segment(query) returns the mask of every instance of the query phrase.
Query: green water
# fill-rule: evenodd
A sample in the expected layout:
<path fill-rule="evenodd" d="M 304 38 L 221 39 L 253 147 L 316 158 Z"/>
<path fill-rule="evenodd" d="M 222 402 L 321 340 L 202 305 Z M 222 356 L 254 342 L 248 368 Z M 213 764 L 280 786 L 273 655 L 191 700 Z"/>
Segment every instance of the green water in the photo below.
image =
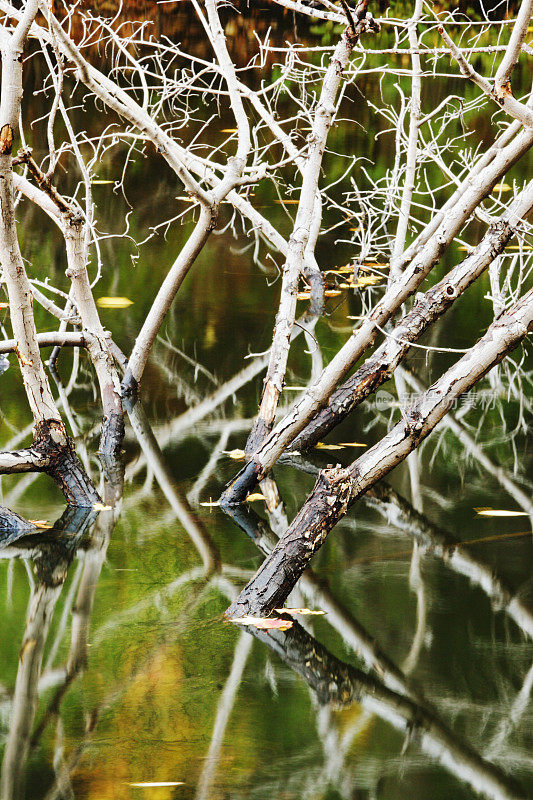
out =
<path fill-rule="evenodd" d="M 491 384 L 463 420 L 477 436 L 479 454 L 439 427 L 417 458 L 423 518 L 405 507 L 399 516 L 372 502 L 359 502 L 337 526 L 312 563 L 314 575 L 298 587 L 286 605 L 324 610 L 325 616 L 299 617 L 304 629 L 254 637 L 223 620 L 223 612 L 264 558 L 253 540 L 217 508 L 209 506 L 239 466 L 226 452 L 244 446 L 261 390 L 262 371 L 224 391 L 225 385 L 269 346 L 279 287 L 274 268 L 259 270 L 244 242 L 227 232 L 212 237 L 178 293 L 143 381 L 143 407 L 126 430 L 124 498 L 95 519 L 65 519 L 55 531 L 4 543 L 0 551 L 0 754 L 9 798 L 100 800 L 194 798 L 361 798 L 434 800 L 477 797 L 488 779 L 482 764 L 464 773 L 467 745 L 502 772 L 499 797 L 513 797 L 533 791 L 531 686 L 533 682 L 531 636 L 533 613 L 530 440 L 524 429 L 509 437 L 519 418 L 519 403 L 513 398 L 486 410 Z M 133 242 L 126 237 L 107 240 L 103 248 L 103 274 L 95 295 L 129 297 L 130 307 L 100 312 L 119 345 L 128 352 L 164 274 L 190 230 L 190 221 L 146 242 L 132 266 Z M 125 182 L 131 207 L 129 235 L 138 243 L 177 206 L 182 190 L 151 153 L 135 159 Z M 260 500 L 245 521 L 249 533 L 280 533 L 313 487 L 313 468 L 354 459 L 358 449 L 317 450 L 295 464 L 280 464 L 274 472 L 284 510 L 269 516 Z M 350 334 L 348 315 L 361 313 L 360 297 L 346 292 L 330 300 L 310 343 L 299 336 L 291 353 L 287 386 L 305 386 L 319 353 L 325 364 Z M 22 250 L 31 263 L 31 274 L 68 289 L 61 243 L 38 210 L 20 204 Z M 488 278 L 481 278 L 438 325 L 438 341 L 459 349 L 472 345 L 491 319 Z M 32 520 L 57 521 L 64 511 L 62 497 L 47 477 L 2 477 L 2 502 Z M 98 482 L 99 466 L 95 458 L 98 412 L 91 372 L 82 353 L 81 367 L 68 401 L 80 456 Z M 359 127 L 343 122 L 333 131 L 332 149 L 371 155 L 383 174 L 393 157 L 391 136 L 374 137 L 386 125 L 361 101 Z M 2 448 L 28 443 L 31 419 L 13 357 L 0 382 Z M 397 406 L 383 408 L 368 400 L 328 441 L 374 444 L 398 416 Z M 101 229 L 122 234 L 128 205 L 106 184 L 94 186 Z M 317 254 L 323 269 L 344 264 L 357 254 L 346 224 L 322 241 Z M 390 691 L 390 662 L 408 674 L 416 713 L 406 734 Z M 407 364 L 426 383 L 438 376 L 458 356 L 414 350 Z M 424 714 L 416 706 L 433 707 L 438 723 L 454 732 L 445 748 L 423 740 Z M 291 227 L 270 186 L 253 200 L 286 235 Z M 496 128 L 474 113 L 469 120 L 472 146 L 491 141 Z M 98 178 L 117 179 L 125 151 L 109 152 L 98 169 Z M 408 468 L 403 464 L 389 476 L 395 492 L 412 502 Z M 26 115 L 36 117 L 41 99 L 30 94 L 40 77 L 29 68 Z M 431 546 L 443 533 L 464 545 L 439 555 Z M 94 136 L 106 121 L 92 107 L 82 118 Z M 360 655 L 361 645 L 373 643 L 378 652 L 374 674 Z M 520 517 L 483 517 L 475 512 L 481 507 L 519 511 Z M 453 77 L 435 91 L 457 90 L 473 98 L 476 92 Z M 510 183 L 532 174 L 530 155 L 505 180 Z M 367 98 L 378 101 L 378 79 L 371 75 L 361 80 Z M 64 385 L 69 383 L 73 354 L 62 353 L 59 368 Z M 377 675 L 377 689 L 370 691 L 357 671 Z M 454 246 L 436 273 L 455 263 L 461 254 Z M 39 329 L 51 329 L 53 320 L 37 310 Z M 331 175 L 341 174 L 344 161 L 330 157 Z M 477 222 L 466 233 L 475 242 L 483 229 Z M 104 499 L 120 492 L 100 483 Z M 34 126 L 32 145 L 39 151 L 39 126 Z M 529 78 L 524 67 L 518 79 L 525 91 Z M 384 97 L 393 98 L 393 86 L 384 82 Z M 149 782 L 176 784 L 157 787 L 132 786 Z M 216 123 L 221 129 L 232 123 L 229 115 Z M 150 424 L 158 446 L 146 436 Z M 284 405 L 298 395 L 287 390 Z M 426 548 L 413 544 L 423 534 Z"/>

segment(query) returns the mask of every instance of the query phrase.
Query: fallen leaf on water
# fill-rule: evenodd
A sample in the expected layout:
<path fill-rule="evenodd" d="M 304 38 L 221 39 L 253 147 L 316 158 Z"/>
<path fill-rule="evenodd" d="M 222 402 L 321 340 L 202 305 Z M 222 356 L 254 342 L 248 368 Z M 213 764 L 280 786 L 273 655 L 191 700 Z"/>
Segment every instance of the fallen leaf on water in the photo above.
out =
<path fill-rule="evenodd" d="M 355 284 L 356 288 L 364 288 L 368 286 L 372 286 L 380 282 L 383 279 L 379 276 L 367 275 L 366 276 L 362 276 L 358 278 Z"/>
<path fill-rule="evenodd" d="M 180 201 L 189 202 L 195 202 L 195 198 L 193 198 L 189 196 L 179 196 L 175 198 Z"/>
<path fill-rule="evenodd" d="M 223 451 L 223 455 L 224 454 L 235 460 L 243 460 L 245 457 L 245 451 L 240 449 L 232 449 L 234 450 L 227 451 Z"/>
<path fill-rule="evenodd" d="M 102 504 L 101 502 L 96 502 L 98 503 L 93 504 L 93 509 L 97 511 L 105 511 L 112 510 L 112 506 Z"/>
<path fill-rule="evenodd" d="M 278 204 L 285 204 L 283 205 L 292 204 L 298 204 L 300 201 L 297 199 L 289 199 L 281 200 L 277 199 L 273 201 Z"/>
<path fill-rule="evenodd" d="M 244 616 L 239 618 L 230 619 L 231 623 L 249 626 L 253 626 L 259 629 L 277 629 L 282 631 L 287 630 L 292 627 L 293 623 L 294 622 L 278 618 L 267 618 L 248 616 Z"/>
<path fill-rule="evenodd" d="M 354 284 L 346 283 L 341 283 L 343 284 L 338 284 L 339 289 L 347 289 L 354 288 Z"/>
<path fill-rule="evenodd" d="M 129 306 L 133 303 L 129 298 L 123 297 L 100 297 L 97 301 L 97 305 L 102 308 L 111 309 L 118 309 L 125 308 Z"/>
<path fill-rule="evenodd" d="M 127 784 L 129 786 L 135 788 L 158 788 L 173 787 L 183 785 L 185 785 L 184 782 L 179 781 L 168 781 L 166 782 L 135 782 Z"/>
<path fill-rule="evenodd" d="M 238 132 L 238 129 L 236 128 L 227 128 L 221 130 L 221 133 L 234 133 Z"/>
<path fill-rule="evenodd" d="M 481 516 L 492 517 L 506 517 L 525 516 L 529 516 L 527 512 L 523 511 L 517 511 L 502 509 L 493 509 L 489 507 L 481 507 L 473 509 Z"/>
<path fill-rule="evenodd" d="M 335 444 L 328 444 L 320 442 L 315 445 L 316 450 L 317 449 L 330 450 L 339 450 L 343 448 L 339 445 Z"/>
<path fill-rule="evenodd" d="M 340 444 L 339 442 L 339 447 L 366 447 L 367 445 L 366 443 L 348 442 L 341 442 Z"/>
<path fill-rule="evenodd" d="M 533 250 L 533 245 L 508 245 L 505 249 L 512 250 L 529 250 L 527 251 Z M 2 304 L 0 304 L 0 309 L 2 306 Z"/>
<path fill-rule="evenodd" d="M 98 185 L 113 184 L 115 180 L 100 179 L 96 179 L 91 181 L 92 186 L 93 185 Z"/>
<path fill-rule="evenodd" d="M 217 501 L 210 501 L 206 502 L 202 502 L 199 504 L 200 506 L 212 508 L 213 507 L 217 507 L 219 506 L 219 502 Z"/>
<path fill-rule="evenodd" d="M 335 290 L 331 289 L 333 290 L 327 290 L 324 292 L 324 296 L 327 297 L 334 297 L 340 295 L 342 292 L 339 290 Z"/>
<path fill-rule="evenodd" d="M 29 520 L 29 522 L 33 524 L 36 527 L 42 529 L 48 529 L 52 527 L 52 525 L 49 521 L 43 520 Z"/>
<path fill-rule="evenodd" d="M 305 300 L 310 299 L 311 295 L 312 294 L 308 291 L 302 291 L 304 292 L 299 292 L 297 295 L 297 300 Z"/>
<path fill-rule="evenodd" d="M 267 500 L 266 499 L 262 494 L 258 493 L 252 493 L 246 497 L 246 502 L 263 501 Z"/>
<path fill-rule="evenodd" d="M 307 608 L 278 608 L 274 609 L 277 613 L 285 613 L 297 615 L 323 615 L 327 613 L 322 610 L 311 610 Z"/>
<path fill-rule="evenodd" d="M 469 252 L 472 248 L 468 247 L 470 246 L 463 245 L 459 245 L 458 248 L 458 250 L 466 252 Z"/>
<path fill-rule="evenodd" d="M 511 186 L 505 183 L 499 183 L 494 186 L 493 191 L 500 191 L 504 192 L 513 190 Z"/>

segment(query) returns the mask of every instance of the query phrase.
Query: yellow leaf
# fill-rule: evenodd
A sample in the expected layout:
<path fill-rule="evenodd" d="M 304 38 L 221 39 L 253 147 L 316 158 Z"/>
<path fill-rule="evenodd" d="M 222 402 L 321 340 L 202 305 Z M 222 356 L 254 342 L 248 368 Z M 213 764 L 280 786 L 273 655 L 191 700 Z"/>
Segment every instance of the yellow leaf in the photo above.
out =
<path fill-rule="evenodd" d="M 229 620 L 233 623 L 248 626 L 253 626 L 259 629 L 277 629 L 282 631 L 290 629 L 293 625 L 292 621 L 276 618 L 267 618 L 248 616 L 245 616 Z"/>
<path fill-rule="evenodd" d="M 220 131 L 223 133 L 234 133 L 238 132 L 238 128 L 227 128 Z"/>
<path fill-rule="evenodd" d="M 246 502 L 265 501 L 266 499 L 262 494 L 258 493 L 252 493 L 246 497 Z"/>
<path fill-rule="evenodd" d="M 134 302 L 129 299 L 125 297 L 100 297 L 97 301 L 97 305 L 102 308 L 109 309 L 121 309 L 129 306 Z"/>
<path fill-rule="evenodd" d="M 368 445 L 364 443 L 350 442 L 341 442 L 343 443 L 339 443 L 339 447 L 365 447 Z"/>
<path fill-rule="evenodd" d="M 213 507 L 217 507 L 219 506 L 219 502 L 217 501 L 210 501 L 206 502 L 202 502 L 199 504 L 200 506 L 212 508 Z"/>
<path fill-rule="evenodd" d="M 275 199 L 274 202 L 278 204 L 288 205 L 289 204 L 297 204 L 300 202 L 299 199 L 287 199 L 283 200 Z"/>
<path fill-rule="evenodd" d="M 500 191 L 504 192 L 511 191 L 512 187 L 509 185 L 505 183 L 500 183 L 495 185 L 493 191 Z"/>
<path fill-rule="evenodd" d="M 317 449 L 330 450 L 339 450 L 343 448 L 339 445 L 333 444 L 328 444 L 320 442 L 315 445 L 316 450 Z"/>
<path fill-rule="evenodd" d="M 176 199 L 181 201 L 188 202 L 195 202 L 195 198 L 193 198 L 189 196 L 177 196 Z"/>
<path fill-rule="evenodd" d="M 184 782 L 169 781 L 165 782 L 144 782 L 130 783 L 126 785 L 135 788 L 160 788 L 173 787 L 183 785 L 185 785 Z"/>
<path fill-rule="evenodd" d="M 488 517 L 506 517 L 525 516 L 529 516 L 527 512 L 523 511 L 517 511 L 501 509 L 493 509 L 489 507 L 480 507 L 478 508 L 474 508 L 478 515 Z"/>
<path fill-rule="evenodd" d="M 273 609 L 278 613 L 285 613 L 297 615 L 324 615 L 327 613 L 322 610 L 312 610 L 305 608 L 281 608 L 277 609 Z"/>
<path fill-rule="evenodd" d="M 224 454 L 235 460 L 243 460 L 245 457 L 245 451 L 240 449 L 232 449 L 234 450 L 227 451 L 223 451 Z"/>
<path fill-rule="evenodd" d="M 93 185 L 98 185 L 113 184 L 115 180 L 97 179 L 96 179 L 91 181 L 92 186 Z"/>
<path fill-rule="evenodd" d="M 356 288 L 364 288 L 368 286 L 373 286 L 380 282 L 383 279 L 379 276 L 368 275 L 366 276 L 362 276 L 358 278 L 355 284 Z"/>
<path fill-rule="evenodd" d="M 42 529 L 48 529 L 52 527 L 52 525 L 49 521 L 43 520 L 28 520 L 36 527 Z"/>
<path fill-rule="evenodd" d="M 327 290 L 324 292 L 324 296 L 327 297 L 334 297 L 339 295 L 343 293 L 339 290 L 338 290 L 330 289 L 332 290 Z"/>
<path fill-rule="evenodd" d="M 472 248 L 468 247 L 470 246 L 463 245 L 459 245 L 458 248 L 458 250 L 466 252 L 469 252 Z"/>
<path fill-rule="evenodd" d="M 526 250 L 528 251 L 533 250 L 533 245 L 508 245 L 506 249 L 511 250 Z M 2 304 L 0 304 L 0 309 L 2 306 Z"/>
<path fill-rule="evenodd" d="M 297 294 L 297 300 L 305 300 L 310 299 L 311 295 L 312 294 L 308 291 L 302 291 Z"/>

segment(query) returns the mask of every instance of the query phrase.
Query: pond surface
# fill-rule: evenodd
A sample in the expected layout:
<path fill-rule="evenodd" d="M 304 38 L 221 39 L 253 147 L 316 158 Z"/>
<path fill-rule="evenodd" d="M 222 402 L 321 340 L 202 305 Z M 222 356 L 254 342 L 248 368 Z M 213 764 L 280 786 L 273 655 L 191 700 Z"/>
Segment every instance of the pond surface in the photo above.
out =
<path fill-rule="evenodd" d="M 0 550 L 0 757 L 2 761 L 2 799 L 159 800 L 194 798 L 441 800 L 478 797 L 519 798 L 533 793 L 533 647 L 531 440 L 521 422 L 519 398 L 499 396 L 490 381 L 457 407 L 455 427 L 441 425 L 408 467 L 405 463 L 337 525 L 286 605 L 326 612 L 320 615 L 299 615 L 287 631 L 251 633 L 224 620 L 224 612 L 312 489 L 317 469 L 331 462 L 349 463 L 358 449 L 377 442 L 399 413 L 393 382 L 351 416 L 327 443 L 350 443 L 336 450 L 318 448 L 273 470 L 279 503 L 252 502 L 235 522 L 212 503 L 239 466 L 230 451 L 243 447 L 257 407 L 265 362 L 262 352 L 269 346 L 279 286 L 274 268 L 260 270 L 245 242 L 227 231 L 212 238 L 180 290 L 151 359 L 143 385 L 142 403 L 133 408 L 125 437 L 125 485 L 101 480 L 101 495 L 114 509 L 89 514 L 65 512 L 61 497 L 46 476 L 2 477 L 2 502 L 32 520 L 44 520 L 35 535 L 3 541 Z M 136 250 L 128 237 L 105 241 L 103 274 L 96 295 L 129 297 L 131 306 L 101 312 L 120 347 L 129 351 L 163 275 L 191 228 L 176 226 Z M 361 313 L 361 299 L 350 291 L 330 300 L 311 337 L 300 336 L 294 344 L 284 399 L 285 408 L 350 334 L 349 316 Z M 127 179 L 127 199 L 133 207 L 128 235 L 140 243 L 182 192 L 154 156 L 135 159 Z M 98 409 L 85 356 L 69 387 L 74 355 L 65 352 L 59 359 L 69 421 L 83 461 L 97 480 L 99 466 L 95 457 Z M 439 335 L 451 348 L 469 347 L 491 319 L 488 278 L 481 278 L 439 324 Z M 23 247 L 35 277 L 51 276 L 66 289 L 62 248 L 38 211 L 22 203 Z M 0 444 L 7 450 L 28 442 L 32 424 L 13 357 L 0 382 Z M 368 145 L 366 130 L 385 125 L 362 103 L 362 129 L 340 123 L 333 145 L 368 153 L 385 169 L 393 155 L 386 135 Z M 101 229 L 122 233 L 128 205 L 112 184 L 95 185 Z M 455 355 L 417 350 L 408 359 L 409 370 L 427 384 L 453 362 Z M 324 268 L 346 263 L 355 253 L 338 228 L 321 245 L 318 258 Z M 286 233 L 290 227 L 273 193 L 256 201 Z M 123 154 L 109 153 L 100 165 L 99 178 L 116 180 Z M 474 145 L 490 141 L 495 131 L 475 120 L 470 131 Z M 37 116 L 38 97 L 30 98 L 38 76 L 28 73 L 29 115 Z M 528 156 L 507 180 L 522 178 L 533 162 Z M 516 513 L 497 517 L 478 513 L 486 507 Z M 456 262 L 460 253 L 453 247 L 439 270 Z M 48 330 L 53 322 L 40 310 L 39 329 Z M 95 132 L 102 121 L 93 109 L 88 123 Z M 468 235 L 479 236 L 480 225 L 471 225 Z M 364 91 L 377 91 L 369 75 Z"/>

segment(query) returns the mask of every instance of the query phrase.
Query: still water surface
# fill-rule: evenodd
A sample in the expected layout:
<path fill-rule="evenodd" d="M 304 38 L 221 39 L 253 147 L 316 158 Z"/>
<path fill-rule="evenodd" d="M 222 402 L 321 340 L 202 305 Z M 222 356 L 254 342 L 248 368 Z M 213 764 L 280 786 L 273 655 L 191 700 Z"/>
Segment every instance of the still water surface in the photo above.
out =
<path fill-rule="evenodd" d="M 254 264 L 250 253 L 227 233 L 213 237 L 178 294 L 145 378 L 142 406 L 133 410 L 125 441 L 125 482 L 122 502 L 99 515 L 64 514 L 61 498 L 45 477 L 2 478 L 3 502 L 33 520 L 57 521 L 54 530 L 3 542 L 0 551 L 0 749 L 4 798 L 101 800 L 203 798 L 362 798 L 431 800 L 477 797 L 480 791 L 497 798 L 524 797 L 533 791 L 533 717 L 530 701 L 533 678 L 533 626 L 531 454 L 524 431 L 511 439 L 504 433 L 499 409 L 487 408 L 490 384 L 463 421 L 461 445 L 455 432 L 440 428 L 418 456 L 419 493 L 412 496 L 408 470 L 403 465 L 391 475 L 391 486 L 355 506 L 330 537 L 286 605 L 326 611 L 323 616 L 302 616 L 290 631 L 253 636 L 223 620 L 223 612 L 257 566 L 312 487 L 316 467 L 353 460 L 354 448 L 320 450 L 274 470 L 282 504 L 269 512 L 260 500 L 236 523 L 210 504 L 238 467 L 227 452 L 243 446 L 260 394 L 263 357 L 242 358 L 268 347 L 279 284 Z M 180 226 L 144 245 L 134 267 L 130 240 L 110 240 L 98 294 L 127 296 L 134 304 L 121 310 L 102 310 L 103 321 L 128 351 L 159 283 L 186 235 Z M 303 386 L 349 335 L 349 315 L 360 313 L 359 298 L 346 294 L 331 301 L 315 329 L 316 341 L 298 337 L 291 360 L 288 387 Z M 132 237 L 140 242 L 176 200 L 176 183 L 154 158 L 136 159 L 127 181 Z M 492 313 L 483 278 L 441 323 L 439 331 L 451 347 L 465 347 L 475 340 Z M 62 277 L 64 255 L 37 210 L 22 205 L 23 245 L 35 275 Z M 69 396 L 71 423 L 87 466 L 97 476 L 98 465 L 93 458 L 98 408 L 92 397 L 89 372 L 82 356 L 81 370 Z M 1 376 L 1 447 L 25 443 L 31 423 L 15 368 Z M 362 407 L 330 441 L 371 445 L 400 413 L 385 397 Z M 110 185 L 94 186 L 102 230 L 122 231 L 127 205 Z M 408 366 L 426 383 L 447 367 L 450 354 L 412 354 Z M 337 230 L 321 247 L 323 267 L 345 264 L 354 254 Z M 345 147 L 368 148 L 365 131 L 340 124 L 336 137 Z M 257 199 L 283 230 L 283 209 L 267 196 Z M 519 416 L 518 402 L 512 399 L 500 406 L 511 430 Z M 390 157 L 390 143 L 384 136 L 371 146 L 377 163 Z M 101 163 L 100 178 L 117 178 L 117 154 Z M 514 517 L 479 516 L 480 506 L 518 511 Z M 64 353 L 59 368 L 67 386 L 73 356 Z M 101 485 L 107 502 L 121 494 L 119 485 Z M 364 129 L 379 124 L 362 103 Z M 473 124 L 474 144 L 491 134 Z M 484 418 L 476 448 L 472 432 Z M 298 392 L 286 390 L 286 405 Z M 52 325 L 43 312 L 41 329 Z M 443 268 L 458 258 L 453 250 Z"/>

